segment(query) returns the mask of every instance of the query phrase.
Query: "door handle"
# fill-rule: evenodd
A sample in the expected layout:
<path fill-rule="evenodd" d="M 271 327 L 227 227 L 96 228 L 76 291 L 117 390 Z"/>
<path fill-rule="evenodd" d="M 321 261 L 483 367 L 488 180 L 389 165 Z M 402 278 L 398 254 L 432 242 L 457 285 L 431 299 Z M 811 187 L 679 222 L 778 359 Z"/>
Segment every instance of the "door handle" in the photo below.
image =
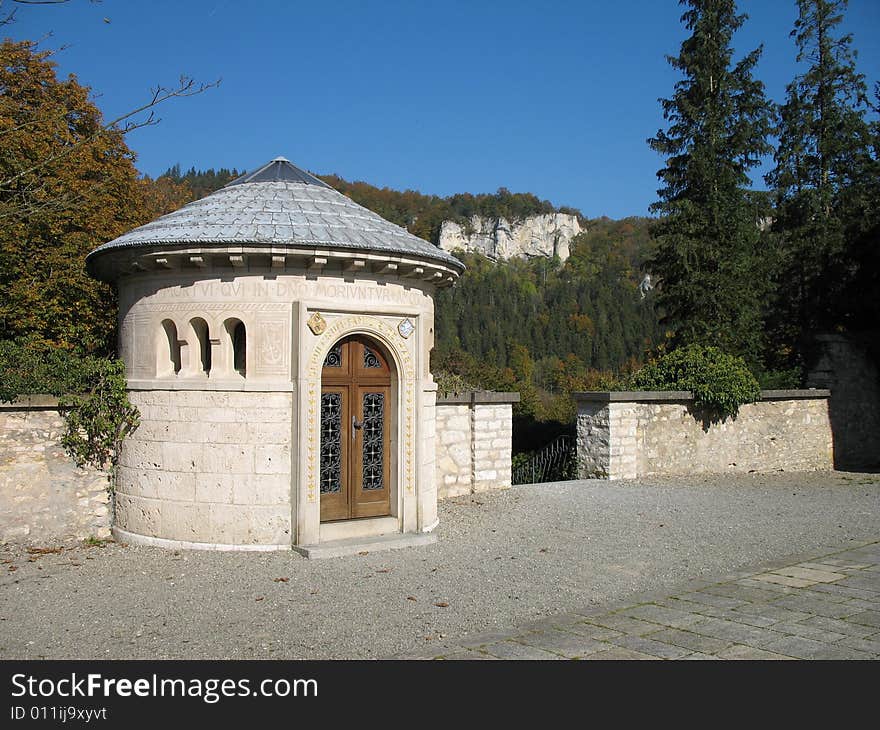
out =
<path fill-rule="evenodd" d="M 356 436 L 355 431 L 362 429 L 363 425 L 363 421 L 358 421 L 355 415 L 352 416 L 351 431 L 351 437 L 353 441 Z"/>

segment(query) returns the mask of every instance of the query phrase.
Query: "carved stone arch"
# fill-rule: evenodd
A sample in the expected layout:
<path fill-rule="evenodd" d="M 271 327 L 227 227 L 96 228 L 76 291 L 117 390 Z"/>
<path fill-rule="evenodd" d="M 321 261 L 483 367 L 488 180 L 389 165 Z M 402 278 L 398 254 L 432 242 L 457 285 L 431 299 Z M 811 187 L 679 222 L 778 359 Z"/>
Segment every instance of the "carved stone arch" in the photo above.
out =
<path fill-rule="evenodd" d="M 253 353 L 255 342 L 255 328 L 253 318 L 241 310 L 228 310 L 217 314 L 217 337 L 220 343 L 219 363 L 222 373 L 226 376 L 245 376 L 253 371 Z M 243 328 L 244 343 L 235 343 L 235 331 L 230 326 L 240 322 Z M 239 353 L 240 359 L 236 360 L 237 344 L 243 345 L 243 352 Z"/>
<path fill-rule="evenodd" d="M 319 337 L 309 362 L 308 371 L 309 377 L 320 377 L 320 370 L 325 359 L 330 350 L 338 341 L 353 335 L 361 335 L 374 339 L 386 349 L 399 378 L 414 380 L 415 374 L 411 357 L 404 347 L 402 350 L 398 344 L 400 337 L 379 318 L 362 315 L 348 317 L 343 317 L 335 321 Z M 375 320 L 369 324 L 363 323 L 365 319 Z"/>
<path fill-rule="evenodd" d="M 182 365 L 182 352 L 179 328 L 174 318 L 165 316 L 157 318 L 154 328 L 155 336 L 154 340 L 155 354 L 155 376 L 160 378 L 173 377 L 180 373 Z"/>
<path fill-rule="evenodd" d="M 186 331 L 189 344 L 189 358 L 187 366 L 187 374 L 191 376 L 205 375 L 209 376 L 213 367 L 213 356 L 212 339 L 216 339 L 217 327 L 216 319 L 209 312 L 198 310 L 186 312 Z"/>

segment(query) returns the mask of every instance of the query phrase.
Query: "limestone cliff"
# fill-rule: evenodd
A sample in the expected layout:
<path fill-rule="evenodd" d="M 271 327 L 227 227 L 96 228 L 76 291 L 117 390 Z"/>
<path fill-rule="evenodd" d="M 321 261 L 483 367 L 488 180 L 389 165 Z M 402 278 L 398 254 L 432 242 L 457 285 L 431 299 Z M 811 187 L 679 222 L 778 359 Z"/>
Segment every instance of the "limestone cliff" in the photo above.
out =
<path fill-rule="evenodd" d="M 487 218 L 475 215 L 465 225 L 449 220 L 443 222 L 440 233 L 439 246 L 446 251 L 461 250 L 480 253 L 492 259 L 506 259 L 518 256 L 534 257 L 539 256 L 551 257 L 557 255 L 563 261 L 569 257 L 569 245 L 572 238 L 583 230 L 576 215 L 557 213 L 531 216 L 519 221 L 511 222 L 504 218 Z"/>

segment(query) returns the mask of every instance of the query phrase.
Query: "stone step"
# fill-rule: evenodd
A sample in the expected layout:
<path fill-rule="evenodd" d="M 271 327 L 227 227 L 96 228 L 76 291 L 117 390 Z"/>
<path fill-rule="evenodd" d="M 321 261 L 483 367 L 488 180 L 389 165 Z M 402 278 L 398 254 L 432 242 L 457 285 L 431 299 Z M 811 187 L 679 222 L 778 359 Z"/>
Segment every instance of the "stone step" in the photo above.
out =
<path fill-rule="evenodd" d="M 320 559 L 337 557 L 428 545 L 436 543 L 439 537 L 434 533 L 395 533 L 372 537 L 349 538 L 329 541 L 314 545 L 302 546 L 293 546 L 293 550 L 310 559 Z"/>

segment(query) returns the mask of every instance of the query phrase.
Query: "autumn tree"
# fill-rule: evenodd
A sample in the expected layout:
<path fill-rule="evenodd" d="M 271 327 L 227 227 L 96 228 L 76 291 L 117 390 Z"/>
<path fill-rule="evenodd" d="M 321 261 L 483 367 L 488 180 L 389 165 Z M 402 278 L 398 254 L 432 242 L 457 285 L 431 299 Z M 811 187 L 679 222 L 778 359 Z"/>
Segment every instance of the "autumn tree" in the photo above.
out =
<path fill-rule="evenodd" d="M 681 19 L 691 34 L 682 44 L 678 55 L 667 59 L 682 76 L 670 98 L 660 100 L 669 127 L 647 141 L 653 150 L 666 157 L 665 167 L 657 173 L 662 186 L 652 210 L 661 216 L 653 232 L 657 246 L 646 268 L 661 279 L 658 302 L 664 313 L 664 322 L 674 331 L 675 344 L 710 343 L 755 362 L 760 355 L 762 336 L 762 301 L 767 291 L 759 248 L 762 199 L 751 192 L 749 173 L 770 150 L 766 139 L 771 127 L 771 108 L 765 99 L 763 84 L 751 75 L 762 51 L 759 47 L 734 63 L 731 40 L 748 16 L 737 14 L 734 0 L 681 0 L 686 9 Z"/>
<path fill-rule="evenodd" d="M 807 66 L 788 86 L 778 125 L 779 144 L 775 154 L 776 167 L 766 178 L 777 197 L 774 229 L 777 235 L 779 297 L 774 304 L 773 333 L 782 355 L 796 356 L 812 332 L 852 326 L 855 314 L 876 297 L 876 293 L 855 284 L 869 275 L 877 260 L 878 178 L 877 152 L 866 115 L 868 108 L 865 79 L 856 69 L 852 35 L 839 33 L 847 0 L 798 0 L 799 15 L 791 34 L 798 48 L 797 61 Z"/>
<path fill-rule="evenodd" d="M 73 75 L 59 81 L 50 52 L 38 50 L 34 42 L 6 42 L 0 44 L 0 287 L 0 339 L 29 339 L 52 346 L 93 352 L 110 350 L 114 339 L 116 312 L 111 288 L 90 278 L 84 270 L 84 256 L 95 247 L 146 221 L 150 212 L 144 205 L 145 184 L 139 183 L 133 154 L 125 144 L 122 130 L 107 129 L 98 108 L 89 100 L 89 91 Z"/>

